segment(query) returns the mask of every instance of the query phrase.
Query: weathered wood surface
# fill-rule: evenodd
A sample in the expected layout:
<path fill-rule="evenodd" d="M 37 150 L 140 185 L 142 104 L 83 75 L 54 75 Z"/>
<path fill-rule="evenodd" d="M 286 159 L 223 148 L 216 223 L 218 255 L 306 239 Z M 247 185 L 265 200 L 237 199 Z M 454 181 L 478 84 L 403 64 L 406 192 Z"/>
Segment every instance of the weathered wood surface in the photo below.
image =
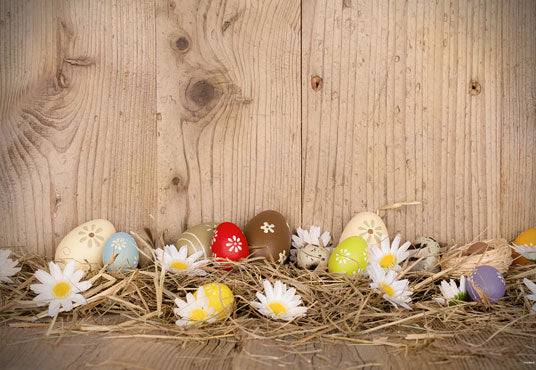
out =
<path fill-rule="evenodd" d="M 423 204 L 384 213 L 390 232 L 401 231 L 408 240 L 427 233 L 444 242 L 469 240 L 486 230 L 485 236 L 513 237 L 525 228 L 536 225 L 536 108 L 536 1 L 448 0 L 373 1 L 361 0 L 193 1 L 188 0 L 80 1 L 53 0 L 36 1 L 0 0 L 0 246 L 22 245 L 51 257 L 58 242 L 75 225 L 98 216 L 110 219 L 120 230 L 136 230 L 145 225 L 167 231 L 171 241 L 182 230 L 203 220 L 230 220 L 242 225 L 257 212 L 270 207 L 286 214 L 292 227 L 316 224 L 332 231 L 336 240 L 346 222 L 354 213 L 405 200 L 419 200 Z"/>
<path fill-rule="evenodd" d="M 477 335 L 469 336 L 466 344 L 455 343 L 449 338 L 438 341 L 427 341 L 418 346 L 418 350 L 374 345 L 350 344 L 340 341 L 307 343 L 291 346 L 268 340 L 252 339 L 238 341 L 212 340 L 207 343 L 189 343 L 183 346 L 172 341 L 152 340 L 136 338 L 121 339 L 110 336 L 84 335 L 68 335 L 61 339 L 44 337 L 43 329 L 18 329 L 2 327 L 0 331 L 0 361 L 3 369 L 65 369 L 74 368 L 121 369 L 269 369 L 282 368 L 305 369 L 373 369 L 377 368 L 394 369 L 429 369 L 436 366 L 455 369 L 482 369 L 533 368 L 536 357 L 531 346 L 521 342 L 517 351 L 506 353 L 502 349 L 506 339 L 500 336 L 493 339 L 484 346 L 472 347 L 469 343 L 481 343 L 489 336 Z M 514 339 L 510 336 L 507 340 L 511 343 Z"/>

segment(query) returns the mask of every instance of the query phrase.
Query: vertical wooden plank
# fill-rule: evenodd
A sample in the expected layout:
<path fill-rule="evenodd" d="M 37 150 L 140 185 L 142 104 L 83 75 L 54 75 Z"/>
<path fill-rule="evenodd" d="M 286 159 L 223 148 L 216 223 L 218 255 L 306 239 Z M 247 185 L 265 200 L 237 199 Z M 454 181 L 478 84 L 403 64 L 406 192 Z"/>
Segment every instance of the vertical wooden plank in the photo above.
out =
<path fill-rule="evenodd" d="M 241 2 L 237 1 L 158 0 L 156 11 L 158 137 L 158 226 L 172 241 L 185 227 L 209 220 L 229 220 L 242 225 L 257 212 L 269 208 L 276 209 L 286 216 L 291 226 L 299 225 L 301 208 L 300 63 L 300 1 Z"/>
<path fill-rule="evenodd" d="M 154 212 L 156 201 L 155 163 L 156 155 L 154 43 L 154 5 L 152 1 L 139 0 L 135 1 L 93 1 L 81 2 L 59 1 L 1 1 L 0 6 L 1 27 L 0 54 L 0 171 L 0 245 L 25 245 L 31 249 L 52 258 L 58 240 L 79 223 L 94 218 L 108 218 L 121 230 L 135 229 L 150 222 L 149 214 Z"/>
<path fill-rule="evenodd" d="M 498 105 L 501 107 L 500 115 L 501 125 L 501 185 L 500 189 L 501 197 L 501 233 L 508 238 L 513 238 L 527 227 L 536 227 L 536 156 L 534 148 L 536 148 L 536 112 L 535 107 L 536 85 L 536 40 L 534 36 L 536 28 L 536 3 L 532 1 L 515 1 L 501 4 L 500 20 L 502 25 L 501 77 L 504 90 Z"/>
<path fill-rule="evenodd" d="M 303 96 L 303 220 L 306 225 L 314 224 L 332 230 L 336 239 L 353 213 L 367 210 L 372 211 L 383 204 L 411 200 L 422 201 L 421 206 L 387 212 L 384 216 L 390 233 L 402 232 L 406 238 L 413 239 L 421 235 L 432 235 L 444 243 L 467 242 L 478 236 L 487 237 L 510 236 L 534 222 L 535 184 L 534 153 L 529 154 L 535 139 L 534 93 L 535 42 L 529 33 L 534 31 L 534 3 L 519 0 L 505 4 L 490 0 L 421 1 L 311 0 L 303 8 L 302 92 Z M 309 82 L 315 74 L 323 78 L 323 88 L 315 91 Z"/>

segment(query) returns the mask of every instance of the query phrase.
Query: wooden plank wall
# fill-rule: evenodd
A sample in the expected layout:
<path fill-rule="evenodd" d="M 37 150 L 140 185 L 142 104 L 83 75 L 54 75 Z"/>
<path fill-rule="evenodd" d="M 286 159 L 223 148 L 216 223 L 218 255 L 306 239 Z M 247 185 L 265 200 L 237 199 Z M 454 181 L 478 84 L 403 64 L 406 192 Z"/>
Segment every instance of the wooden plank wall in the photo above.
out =
<path fill-rule="evenodd" d="M 420 0 L 398 1 L 332 0 L 222 1 L 194 0 L 76 1 L 58 0 L 34 1 L 0 0 L 0 246 L 24 245 L 51 258 L 56 244 L 74 225 L 99 216 L 110 219 L 121 230 L 136 230 L 146 225 L 165 231 L 171 240 L 186 227 L 207 220 L 232 220 L 243 226 L 252 215 L 269 207 L 286 214 L 292 227 L 319 224 L 338 236 L 353 213 L 404 200 L 419 200 L 423 204 L 382 213 L 391 232 L 401 231 L 409 240 L 424 234 L 436 236 L 441 242 L 466 241 L 480 234 L 510 238 L 536 222 L 536 2 L 530 0 Z"/>

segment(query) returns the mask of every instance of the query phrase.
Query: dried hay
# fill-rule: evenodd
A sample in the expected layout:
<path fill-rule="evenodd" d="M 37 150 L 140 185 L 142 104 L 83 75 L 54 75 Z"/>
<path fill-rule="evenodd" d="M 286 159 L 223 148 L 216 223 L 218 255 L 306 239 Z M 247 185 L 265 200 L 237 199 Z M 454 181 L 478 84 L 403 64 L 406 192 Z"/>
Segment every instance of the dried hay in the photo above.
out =
<path fill-rule="evenodd" d="M 512 252 L 510 245 L 503 239 L 493 239 L 482 241 L 487 244 L 486 250 L 482 253 L 470 255 L 463 255 L 474 243 L 462 245 L 456 245 L 448 249 L 441 261 L 441 267 L 445 270 L 450 269 L 447 276 L 458 278 L 462 275 L 468 275 L 475 268 L 480 265 L 489 265 L 494 267 L 503 274 L 506 274 L 512 262 L 511 252 Z"/>
<path fill-rule="evenodd" d="M 165 338 L 183 343 L 224 338 L 267 338 L 295 345 L 317 340 L 338 340 L 356 344 L 403 346 L 420 346 L 438 338 L 450 338 L 485 329 L 494 333 L 489 340 L 500 332 L 533 341 L 536 334 L 536 315 L 529 315 L 530 304 L 526 297 L 527 291 L 521 280 L 525 277 L 536 280 L 536 269 L 532 266 L 514 266 L 505 276 L 507 287 L 506 297 L 498 304 L 491 306 L 471 302 L 449 307 L 440 306 L 433 298 L 440 294 L 436 284 L 449 274 L 449 269 L 436 273 L 410 272 L 412 265 L 406 264 L 399 276 L 410 279 L 410 288 L 414 291 L 412 304 L 413 310 L 396 309 L 369 288 L 369 281 L 364 277 L 354 279 L 322 272 L 316 272 L 299 269 L 292 264 L 271 264 L 259 258 L 233 263 L 233 270 L 228 272 L 214 267 L 207 267 L 208 276 L 192 277 L 165 274 L 155 262 L 125 275 L 108 273 L 105 268 L 87 277 L 94 286 L 84 294 L 88 304 L 51 320 L 47 315 L 46 308 L 37 308 L 31 300 L 35 296 L 28 287 L 37 280 L 32 276 L 37 269 L 48 269 L 46 260 L 37 255 L 18 255 L 22 271 L 14 277 L 15 284 L 0 284 L 1 300 L 0 317 L 3 322 L 18 327 L 46 326 L 49 334 L 61 336 L 71 333 L 107 333 L 115 337 Z M 211 324 L 199 324 L 187 328 L 177 327 L 174 323 L 176 318 L 173 312 L 175 296 L 183 297 L 200 286 L 211 282 L 222 282 L 229 286 L 235 295 L 236 308 L 227 319 Z M 255 292 L 262 289 L 262 279 L 279 280 L 296 288 L 308 309 L 306 317 L 290 322 L 273 321 L 261 315 L 250 306 L 249 302 L 256 299 Z M 143 250 L 151 250 L 151 243 L 136 235 Z M 109 320 L 107 314 L 114 314 L 119 320 Z M 389 339 L 376 337 L 389 332 Z"/>

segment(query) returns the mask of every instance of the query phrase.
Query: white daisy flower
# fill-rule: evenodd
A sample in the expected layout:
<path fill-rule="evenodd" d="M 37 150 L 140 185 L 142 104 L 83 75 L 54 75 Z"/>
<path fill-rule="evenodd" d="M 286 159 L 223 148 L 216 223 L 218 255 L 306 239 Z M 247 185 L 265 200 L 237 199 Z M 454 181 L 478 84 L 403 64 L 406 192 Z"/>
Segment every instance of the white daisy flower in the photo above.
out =
<path fill-rule="evenodd" d="M 408 285 L 409 283 L 407 279 L 401 280 L 396 280 L 396 272 L 393 270 L 386 270 L 376 263 L 372 263 L 369 269 L 369 275 L 372 280 L 370 287 L 375 290 L 379 294 L 383 294 L 383 298 L 387 300 L 397 308 L 399 305 L 407 309 L 411 309 L 408 304 L 411 300 L 411 296 L 413 292 L 408 289 Z"/>
<path fill-rule="evenodd" d="M 453 279 L 450 280 L 450 283 L 444 280 L 440 284 L 439 288 L 444 298 L 434 298 L 437 302 L 443 305 L 448 301 L 448 305 L 453 305 L 457 303 L 454 301 L 463 301 L 467 300 L 468 295 L 466 289 L 466 279 L 463 274 L 460 278 L 460 283 L 459 288 Z"/>
<path fill-rule="evenodd" d="M 299 249 L 306 245 L 311 244 L 323 247 L 327 247 L 331 240 L 331 236 L 329 232 L 320 233 L 320 227 L 311 226 L 309 231 L 303 229 L 299 227 L 297 229 L 297 235 L 292 236 L 292 248 L 290 252 L 290 257 L 291 261 L 295 262 L 298 249 Z M 331 253 L 331 248 L 328 248 L 330 251 Z"/>
<path fill-rule="evenodd" d="M 535 283 L 530 280 L 526 278 L 524 278 L 523 281 L 524 283 L 527 287 L 532 293 L 532 294 L 527 295 L 527 299 L 532 300 L 530 301 L 536 302 L 536 283 Z M 536 303 L 532 306 L 531 311 L 531 313 L 535 313 L 536 315 Z"/>
<path fill-rule="evenodd" d="M 85 298 L 80 293 L 90 288 L 93 285 L 88 281 L 79 282 L 86 273 L 82 269 L 75 271 L 76 262 L 72 260 L 68 262 L 63 271 L 58 265 L 53 262 L 49 263 L 50 274 L 42 270 L 37 270 L 34 275 L 43 284 L 33 284 L 29 287 L 38 295 L 32 300 L 39 306 L 49 305 L 48 315 L 52 317 L 58 313 L 61 305 L 64 311 L 71 311 L 73 307 L 73 302 L 83 305 L 87 303 Z"/>
<path fill-rule="evenodd" d="M 536 263 L 536 246 L 531 243 L 530 244 L 518 245 L 514 244 L 510 247 L 516 251 L 519 254 L 529 260 Z"/>
<path fill-rule="evenodd" d="M 278 279 L 273 286 L 268 280 L 264 280 L 263 283 L 266 296 L 256 291 L 256 296 L 260 302 L 254 301 L 250 302 L 251 305 L 262 314 L 276 320 L 281 319 L 279 320 L 291 321 L 296 318 L 305 316 L 307 308 L 299 305 L 303 303 L 300 295 L 296 294 L 296 289 L 294 288 L 287 289 L 286 284 L 284 284 Z"/>
<path fill-rule="evenodd" d="M 203 251 L 196 252 L 188 257 L 188 246 L 182 246 L 178 252 L 177 249 L 174 245 L 166 245 L 163 250 L 159 248 L 155 250 L 158 262 L 168 271 L 179 274 L 185 274 L 189 276 L 204 276 L 208 273 L 198 267 L 207 265 L 210 261 L 204 260 L 196 261 L 203 255 Z"/>
<path fill-rule="evenodd" d="M 14 267 L 18 264 L 18 260 L 12 260 L 8 258 L 11 253 L 11 250 L 7 249 L 5 250 L 0 250 L 0 282 L 13 283 L 13 281 L 9 278 L 21 270 L 21 268 Z"/>
<path fill-rule="evenodd" d="M 389 246 L 389 236 L 383 235 L 380 248 L 369 248 L 370 256 L 370 260 L 372 264 L 376 263 L 385 270 L 393 270 L 397 271 L 401 269 L 400 264 L 411 254 L 407 251 L 411 244 L 408 241 L 399 247 L 401 236 L 399 233 L 393 240 L 392 244 Z"/>
<path fill-rule="evenodd" d="M 209 298 L 206 297 L 204 287 L 199 287 L 195 296 L 189 292 L 186 296 L 186 301 L 178 298 L 175 299 L 175 303 L 178 308 L 174 308 L 174 313 L 182 318 L 176 321 L 176 326 L 183 326 L 197 323 L 202 321 L 209 322 L 216 322 L 217 316 L 213 307 L 209 307 Z"/>

